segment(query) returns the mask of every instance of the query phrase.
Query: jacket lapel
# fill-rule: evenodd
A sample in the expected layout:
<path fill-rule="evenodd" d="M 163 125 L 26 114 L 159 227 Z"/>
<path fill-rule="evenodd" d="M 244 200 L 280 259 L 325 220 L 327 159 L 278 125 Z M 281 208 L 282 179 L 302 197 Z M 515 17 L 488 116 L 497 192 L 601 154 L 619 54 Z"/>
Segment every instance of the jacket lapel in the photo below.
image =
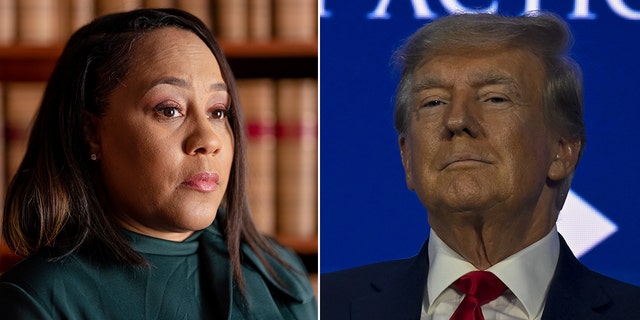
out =
<path fill-rule="evenodd" d="M 378 273 L 370 283 L 372 293 L 355 300 L 351 303 L 351 319 L 419 319 L 428 269 L 427 239 L 417 256 L 406 260 L 389 262 L 383 271 Z"/>

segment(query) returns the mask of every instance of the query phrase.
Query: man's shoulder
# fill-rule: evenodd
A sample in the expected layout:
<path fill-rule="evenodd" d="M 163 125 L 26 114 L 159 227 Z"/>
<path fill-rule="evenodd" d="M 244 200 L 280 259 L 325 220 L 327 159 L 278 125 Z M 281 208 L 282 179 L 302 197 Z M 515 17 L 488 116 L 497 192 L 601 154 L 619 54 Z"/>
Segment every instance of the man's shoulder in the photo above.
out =
<path fill-rule="evenodd" d="M 322 274 L 321 278 L 323 282 L 323 287 L 325 284 L 330 284 L 350 286 L 361 284 L 369 285 L 372 282 L 377 282 L 380 280 L 385 280 L 404 269 L 408 268 L 412 263 L 414 258 L 406 258 L 397 260 L 383 261 L 351 268 L 327 273 Z"/>
<path fill-rule="evenodd" d="M 379 294 L 383 291 L 393 294 L 400 292 L 409 295 L 412 290 L 397 290 L 398 287 L 402 287 L 407 281 L 420 282 L 413 274 L 419 272 L 416 263 L 416 257 L 405 259 L 380 262 L 334 272 L 325 273 L 320 276 L 320 301 L 321 317 L 326 317 L 330 319 L 349 319 L 353 301 L 361 301 Z M 408 296 L 406 300 L 412 300 Z"/>
<path fill-rule="evenodd" d="M 555 319 L 560 315 L 568 319 L 592 319 L 596 318 L 617 319 L 625 319 L 631 314 L 640 314 L 640 287 L 629 284 L 612 278 L 592 270 L 577 260 L 562 243 L 562 249 L 555 276 L 550 286 L 543 319 Z"/>
<path fill-rule="evenodd" d="M 640 315 L 640 287 L 603 275 L 599 273 L 593 272 L 594 274 L 593 279 L 602 289 L 610 299 L 615 309 L 622 310 L 633 310 Z"/>

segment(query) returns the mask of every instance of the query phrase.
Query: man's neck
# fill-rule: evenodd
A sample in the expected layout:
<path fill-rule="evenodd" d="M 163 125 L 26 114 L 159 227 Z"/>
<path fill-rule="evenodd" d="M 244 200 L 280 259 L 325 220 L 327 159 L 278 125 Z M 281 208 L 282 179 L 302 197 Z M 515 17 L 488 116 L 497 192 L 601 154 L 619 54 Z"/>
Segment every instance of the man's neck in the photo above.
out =
<path fill-rule="evenodd" d="M 513 216 L 502 219 L 488 214 L 476 215 L 472 213 L 454 213 L 446 215 L 444 220 L 436 218 L 442 215 L 430 215 L 429 224 L 442 240 L 447 245 L 477 268 L 481 270 L 485 270 L 508 257 L 541 239 L 551 231 L 555 224 L 555 220 L 552 215 L 529 214 L 530 219 L 514 219 Z"/>

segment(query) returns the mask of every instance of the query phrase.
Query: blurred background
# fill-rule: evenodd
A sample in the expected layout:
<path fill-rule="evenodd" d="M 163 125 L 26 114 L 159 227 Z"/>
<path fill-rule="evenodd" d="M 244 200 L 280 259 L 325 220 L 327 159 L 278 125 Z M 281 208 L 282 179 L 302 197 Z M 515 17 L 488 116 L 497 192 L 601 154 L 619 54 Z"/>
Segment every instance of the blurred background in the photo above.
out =
<path fill-rule="evenodd" d="M 38 107 L 47 81 L 66 41 L 74 31 L 97 17 L 110 13 L 141 8 L 179 8 L 196 15 L 209 26 L 219 41 L 236 77 L 246 122 L 248 142 L 248 196 L 254 220 L 259 230 L 278 239 L 281 243 L 292 248 L 302 259 L 310 273 L 312 282 L 316 284 L 318 263 L 317 218 L 317 81 L 318 47 L 317 42 L 318 4 L 317 0 L 0 0 L 0 195 L 4 196 L 4 190 L 22 159 L 26 146 L 31 121 Z M 0 274 L 19 260 L 4 244 L 0 242 Z"/>

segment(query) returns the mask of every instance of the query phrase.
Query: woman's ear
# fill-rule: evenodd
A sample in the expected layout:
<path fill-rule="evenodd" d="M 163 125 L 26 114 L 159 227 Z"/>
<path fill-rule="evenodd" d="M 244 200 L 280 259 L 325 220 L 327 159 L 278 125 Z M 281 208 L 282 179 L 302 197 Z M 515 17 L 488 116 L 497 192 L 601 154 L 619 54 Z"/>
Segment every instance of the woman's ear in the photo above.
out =
<path fill-rule="evenodd" d="M 88 143 L 90 155 L 92 160 L 96 160 L 101 153 L 101 144 L 99 132 L 100 122 L 100 118 L 93 114 L 85 111 L 83 114 L 83 127 L 87 143 Z M 96 159 L 93 158 L 96 157 Z"/>
<path fill-rule="evenodd" d="M 558 141 L 558 147 L 555 154 L 551 160 L 551 164 L 549 168 L 548 177 L 550 180 L 557 181 L 563 180 L 573 174 L 577 165 L 582 148 L 582 142 L 578 139 L 568 140 L 564 138 L 560 138 Z"/>

